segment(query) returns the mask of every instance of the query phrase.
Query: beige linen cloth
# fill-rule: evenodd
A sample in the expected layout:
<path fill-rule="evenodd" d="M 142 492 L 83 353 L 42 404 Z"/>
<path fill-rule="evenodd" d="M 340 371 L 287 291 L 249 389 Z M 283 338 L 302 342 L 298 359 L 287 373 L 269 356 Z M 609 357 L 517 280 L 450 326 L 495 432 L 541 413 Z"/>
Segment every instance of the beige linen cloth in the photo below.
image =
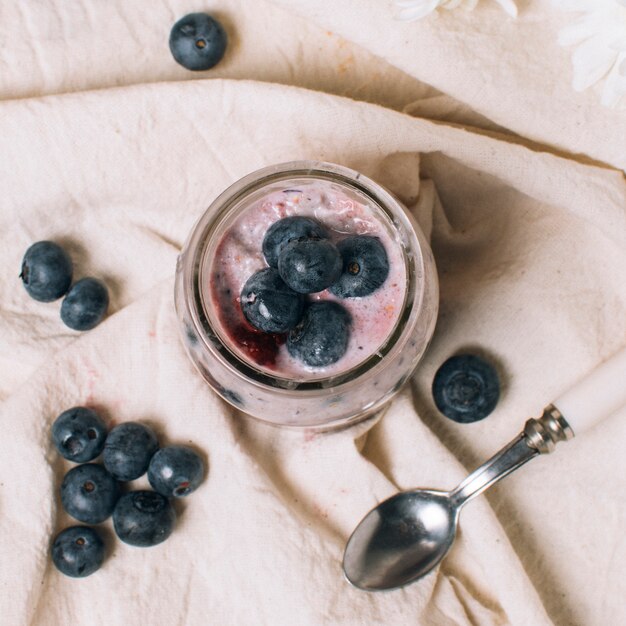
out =
<path fill-rule="evenodd" d="M 626 624 L 625 411 L 511 476 L 464 510 L 457 544 L 441 567 L 422 581 L 398 591 L 372 595 L 352 589 L 342 578 L 341 559 L 345 540 L 359 519 L 377 502 L 401 489 L 419 486 L 450 488 L 518 432 L 524 421 L 626 341 L 626 186 L 621 169 L 626 166 L 624 115 L 600 108 L 592 92 L 576 95 L 569 89 L 568 54 L 555 46 L 558 15 L 540 2 L 517 2 L 523 11 L 514 24 L 486 0 L 472 13 L 455 12 L 417 24 L 398 24 L 387 1 L 231 2 L 151 1 L 39 2 L 0 3 L 0 96 L 0 227 L 2 267 L 0 274 L 0 623 L 9 625 L 126 624 L 302 625 Z M 335 433 L 285 431 L 250 421 L 217 398 L 196 374 L 180 345 L 172 296 L 175 259 L 194 222 L 219 191 L 257 167 L 294 159 L 326 159 L 358 169 L 391 188 L 414 212 L 431 240 L 441 281 L 441 313 L 433 342 L 411 383 L 378 418 Z M 205 453 L 209 469 L 206 483 L 178 507 L 177 531 L 161 546 L 140 550 L 116 541 L 109 522 L 103 525 L 109 557 L 98 574 L 78 581 L 61 576 L 49 562 L 50 537 L 72 522 L 59 505 L 58 487 L 68 467 L 50 445 L 50 424 L 61 411 L 79 403 L 97 407 L 111 424 L 137 419 L 155 427 L 163 443 L 191 443 Z M 77 276 L 102 276 L 111 288 L 111 314 L 97 329 L 80 335 L 63 327 L 57 305 L 30 301 L 17 277 L 23 251 L 39 238 L 60 241 L 72 252 Z M 472 425 L 454 425 L 436 412 L 430 394 L 431 377 L 444 359 L 462 348 L 486 352 L 498 363 L 505 379 L 501 401 L 491 417 Z M 174 20 L 193 10 L 213 10 L 226 22 L 233 43 L 222 65 L 212 73 L 192 75 L 174 64 L 164 43 Z"/>

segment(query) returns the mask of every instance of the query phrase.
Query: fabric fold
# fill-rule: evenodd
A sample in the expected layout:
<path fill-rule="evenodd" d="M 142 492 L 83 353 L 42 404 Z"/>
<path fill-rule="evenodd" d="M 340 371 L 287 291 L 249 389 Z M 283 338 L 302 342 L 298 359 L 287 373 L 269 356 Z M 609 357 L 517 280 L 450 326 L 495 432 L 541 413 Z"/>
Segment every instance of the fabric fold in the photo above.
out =
<path fill-rule="evenodd" d="M 442 569 L 416 584 L 391 594 L 366 594 L 350 588 L 342 579 L 341 554 L 349 532 L 368 509 L 401 487 L 449 488 L 516 434 L 525 418 L 621 344 L 625 335 L 624 182 L 619 174 L 441 124 L 319 92 L 246 81 L 195 80 L 0 103 L 0 185 L 5 203 L 0 220 L 3 267 L 16 270 L 0 273 L 0 340 L 2 344 L 0 425 L 6 435 L 0 460 L 3 527 L 0 570 L 0 611 L 14 624 L 105 623 L 204 623 L 208 617 L 220 624 L 498 623 L 539 624 L 586 618 L 598 609 L 586 597 L 562 599 L 561 590 L 578 586 L 589 572 L 573 565 L 589 561 L 594 569 L 612 567 L 612 536 L 592 534 L 580 545 L 581 519 L 592 504 L 599 518 L 626 519 L 622 500 L 624 421 L 606 422 L 604 437 L 575 441 L 555 459 L 539 459 L 463 511 L 460 539 Z M 290 433 L 251 422 L 222 403 L 195 373 L 179 342 L 172 293 L 176 256 L 191 227 L 216 195 L 238 178 L 262 166 L 296 159 L 321 159 L 350 166 L 385 183 L 412 208 L 431 237 L 441 283 L 441 315 L 431 347 L 407 390 L 392 403 L 383 417 L 335 434 Z M 133 419 L 151 424 L 166 442 L 191 442 L 206 452 L 210 467 L 207 483 L 179 507 L 179 528 L 163 546 L 143 551 L 119 543 L 106 523 L 109 558 L 102 571 L 83 581 L 66 580 L 48 564 L 47 549 L 51 534 L 70 521 L 59 508 L 56 489 L 67 466 L 56 458 L 48 438 L 50 424 L 61 411 L 83 402 L 101 409 L 111 424 Z M 74 258 L 77 274 L 103 276 L 113 291 L 111 314 L 100 327 L 81 336 L 62 327 L 57 305 L 30 301 L 17 278 L 22 252 L 36 239 L 62 240 Z M 503 370 L 504 393 L 496 412 L 482 423 L 464 426 L 446 421 L 433 406 L 429 390 L 436 367 L 453 352 L 477 346 L 494 357 Z M 619 616 L 620 569 L 606 584 L 605 616 Z M 593 468 L 597 457 L 612 467 L 612 480 Z"/>

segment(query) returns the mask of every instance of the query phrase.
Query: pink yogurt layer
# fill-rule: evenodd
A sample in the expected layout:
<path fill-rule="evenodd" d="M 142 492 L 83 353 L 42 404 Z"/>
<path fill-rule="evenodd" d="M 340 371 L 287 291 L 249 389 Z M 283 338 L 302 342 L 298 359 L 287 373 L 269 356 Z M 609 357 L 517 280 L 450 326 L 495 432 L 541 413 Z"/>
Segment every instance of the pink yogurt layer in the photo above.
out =
<path fill-rule="evenodd" d="M 294 188 L 285 187 L 274 190 L 245 209 L 227 231 L 219 243 L 209 272 L 210 284 L 205 294 L 221 326 L 222 341 L 227 338 L 231 349 L 244 361 L 277 377 L 301 381 L 327 377 L 345 372 L 358 365 L 380 349 L 394 330 L 405 301 L 407 276 L 402 247 L 376 215 L 380 210 L 350 195 L 339 185 L 323 181 L 315 181 L 298 185 Z M 335 300 L 346 308 L 352 317 L 351 333 L 346 353 L 336 362 L 326 367 L 312 368 L 292 357 L 284 344 L 287 336 L 263 333 L 251 327 L 244 317 L 239 304 L 239 295 L 247 279 L 255 272 L 268 266 L 262 252 L 262 241 L 270 225 L 280 219 L 294 215 L 313 217 L 327 228 L 334 243 L 351 234 L 377 236 L 387 251 L 390 269 L 385 283 L 370 295 L 359 298 L 338 298 L 326 290 L 306 296 L 311 300 Z"/>

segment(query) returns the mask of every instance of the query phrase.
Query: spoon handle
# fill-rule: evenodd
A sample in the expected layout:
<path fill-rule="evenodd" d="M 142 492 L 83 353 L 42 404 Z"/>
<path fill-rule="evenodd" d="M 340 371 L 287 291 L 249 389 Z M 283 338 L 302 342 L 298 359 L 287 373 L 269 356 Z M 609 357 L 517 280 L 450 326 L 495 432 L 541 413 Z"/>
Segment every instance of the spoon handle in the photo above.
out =
<path fill-rule="evenodd" d="M 539 450 L 531 445 L 525 433 L 522 433 L 486 462 L 474 471 L 449 494 L 452 501 L 459 508 L 472 499 L 480 494 L 492 485 L 520 467 L 539 453 Z"/>
<path fill-rule="evenodd" d="M 626 404 L 626 348 L 623 349 L 604 362 L 583 379 L 560 396 L 553 404 L 557 407 L 576 435 L 580 434 L 598 422 L 614 413 Z"/>
<path fill-rule="evenodd" d="M 626 403 L 626 347 L 596 368 L 593 372 L 562 395 L 556 401 L 545 408 L 541 419 L 528 419 L 522 433 L 515 439 L 472 473 L 457 487 L 449 494 L 454 503 L 460 507 L 495 483 L 520 467 L 536 455 L 552 452 L 559 441 L 565 441 L 582 432 L 619 409 Z"/>

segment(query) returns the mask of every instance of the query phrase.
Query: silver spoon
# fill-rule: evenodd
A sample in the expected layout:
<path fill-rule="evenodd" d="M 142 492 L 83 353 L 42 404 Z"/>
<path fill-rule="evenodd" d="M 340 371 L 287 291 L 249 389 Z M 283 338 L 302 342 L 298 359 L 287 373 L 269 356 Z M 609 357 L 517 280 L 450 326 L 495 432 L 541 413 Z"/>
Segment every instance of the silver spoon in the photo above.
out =
<path fill-rule="evenodd" d="M 356 587 L 368 591 L 388 590 L 403 586 L 421 578 L 438 565 L 450 549 L 454 540 L 461 508 L 470 500 L 539 454 L 552 452 L 558 442 L 567 440 L 578 434 L 626 404 L 626 349 L 624 349 L 545 409 L 541 418 L 528 420 L 522 433 L 492 458 L 472 473 L 452 491 L 418 489 L 397 494 L 381 503 L 364 517 L 348 540 L 343 558 L 343 568 L 348 581 Z M 555 404 L 569 416 L 567 422 Z"/>

